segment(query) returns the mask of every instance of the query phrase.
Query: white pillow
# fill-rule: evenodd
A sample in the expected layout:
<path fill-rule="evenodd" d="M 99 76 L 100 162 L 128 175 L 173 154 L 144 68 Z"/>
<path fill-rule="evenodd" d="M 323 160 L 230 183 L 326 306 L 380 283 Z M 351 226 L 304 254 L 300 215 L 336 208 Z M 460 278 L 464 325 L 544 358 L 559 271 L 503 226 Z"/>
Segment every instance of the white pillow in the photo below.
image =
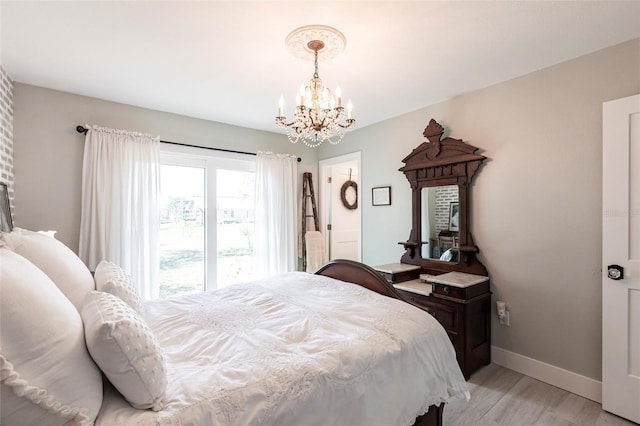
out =
<path fill-rule="evenodd" d="M 130 276 L 124 272 L 124 270 L 114 263 L 107 261 L 101 261 L 98 265 L 95 271 L 94 278 L 96 286 L 96 290 L 113 294 L 121 299 L 125 302 L 139 314 L 143 316 L 143 307 L 142 302 L 138 295 L 137 291 L 131 280 Z"/>
<path fill-rule="evenodd" d="M 164 396 L 167 384 L 165 361 L 158 343 L 143 318 L 122 300 L 112 294 L 96 291 L 92 291 L 87 294 L 81 313 L 85 328 L 85 338 L 90 354 L 109 380 L 129 402 L 134 408 L 145 409 L 150 408 L 156 411 L 162 410 L 164 403 Z"/>
<path fill-rule="evenodd" d="M 42 271 L 23 257 L 6 249 L 0 249 L 0 338 L 2 344 L 0 351 L 0 391 L 1 411 L 0 425 L 33 425 L 92 424 L 100 409 L 102 402 L 102 374 L 92 360 L 86 348 L 80 315 L 71 303 Z"/>
<path fill-rule="evenodd" d="M 94 289 L 95 285 L 90 272 L 84 263 L 80 260 L 76 254 L 61 242 L 48 235 L 18 228 L 14 228 L 11 233 L 0 233 L 0 240 L 4 241 L 8 248 L 24 257 L 43 271 L 55 284 L 73 304 L 79 312 L 87 292 Z"/>

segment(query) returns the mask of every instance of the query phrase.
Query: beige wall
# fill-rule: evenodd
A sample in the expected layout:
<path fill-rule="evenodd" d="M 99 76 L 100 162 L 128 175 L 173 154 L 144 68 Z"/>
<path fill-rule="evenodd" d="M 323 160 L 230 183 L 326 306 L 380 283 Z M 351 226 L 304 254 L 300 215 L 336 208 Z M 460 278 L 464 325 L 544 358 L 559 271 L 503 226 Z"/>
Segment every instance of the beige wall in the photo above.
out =
<path fill-rule="evenodd" d="M 316 151 L 289 144 L 284 136 L 205 121 L 14 83 L 14 155 L 17 225 L 35 229 L 58 229 L 61 240 L 77 250 L 83 137 L 75 132 L 75 124 L 87 123 L 159 134 L 163 139 L 250 151 L 260 149 L 294 153 L 303 157 L 303 167 L 317 167 L 317 160 L 358 151 L 362 153 L 361 171 L 363 234 L 363 261 L 372 265 L 399 261 L 402 251 L 397 242 L 407 240 L 410 230 L 410 188 L 399 169 L 402 159 L 424 140 L 421 133 L 431 117 L 439 121 L 451 136 L 477 146 L 488 159 L 474 181 L 471 199 L 471 228 L 491 277 L 494 299 L 504 300 L 511 311 L 511 327 L 499 326 L 493 318 L 493 345 L 599 380 L 601 375 L 601 293 L 600 289 L 601 235 L 601 102 L 640 93 L 640 40 L 635 40 L 355 131 L 336 146 L 323 145 Z M 392 206 L 371 207 L 371 187 L 392 185 Z"/>
<path fill-rule="evenodd" d="M 159 135 L 164 140 L 197 145 L 253 152 L 260 150 L 295 154 L 302 158 L 298 171 L 317 171 L 317 151 L 300 144 L 292 145 L 284 135 L 254 130 L 147 109 L 37 87 L 14 82 L 14 146 L 16 226 L 38 230 L 58 230 L 57 237 L 76 252 L 78 247 L 81 194 L 81 175 L 84 146 L 84 135 L 77 133 L 75 127 L 79 124 L 92 124 Z"/>
<path fill-rule="evenodd" d="M 511 327 L 499 326 L 493 316 L 493 345 L 598 380 L 601 376 L 601 163 L 602 102 L 640 93 L 640 40 L 634 40 L 552 67 L 358 130 L 346 136 L 340 146 L 321 146 L 320 160 L 358 150 L 362 150 L 363 220 L 363 261 L 372 265 L 398 261 L 403 251 L 397 242 L 407 240 L 410 229 L 410 187 L 399 168 L 403 165 L 401 160 L 423 141 L 422 132 L 431 118 L 441 122 L 450 137 L 460 138 L 477 147 L 488 159 L 477 175 L 471 193 L 471 229 L 492 281 L 493 300 L 503 299 L 511 311 Z M 392 185 L 393 206 L 371 207 L 371 186 Z"/>

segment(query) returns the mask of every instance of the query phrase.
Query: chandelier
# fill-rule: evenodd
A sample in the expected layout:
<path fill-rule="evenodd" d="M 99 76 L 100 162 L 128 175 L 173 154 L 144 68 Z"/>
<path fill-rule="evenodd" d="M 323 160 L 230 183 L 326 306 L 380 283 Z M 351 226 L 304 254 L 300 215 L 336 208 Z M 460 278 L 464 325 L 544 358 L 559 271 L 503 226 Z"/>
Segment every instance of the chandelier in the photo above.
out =
<path fill-rule="evenodd" d="M 352 105 L 350 100 L 347 105 L 346 120 L 340 88 L 336 88 L 335 94 L 323 84 L 318 72 L 318 60 L 319 54 L 325 59 L 332 58 L 343 50 L 346 43 L 344 36 L 336 29 L 325 26 L 313 25 L 299 28 L 290 33 L 286 40 L 287 47 L 296 56 L 304 58 L 313 52 L 314 62 L 314 73 L 308 85 L 302 85 L 296 96 L 296 108 L 291 122 L 287 123 L 287 118 L 283 115 L 284 97 L 279 98 L 278 115 L 275 119 L 276 127 L 287 128 L 287 137 L 292 144 L 301 141 L 310 147 L 317 147 L 325 140 L 332 144 L 337 144 L 343 139 L 345 132 L 354 128 L 356 122 L 352 115 Z"/>

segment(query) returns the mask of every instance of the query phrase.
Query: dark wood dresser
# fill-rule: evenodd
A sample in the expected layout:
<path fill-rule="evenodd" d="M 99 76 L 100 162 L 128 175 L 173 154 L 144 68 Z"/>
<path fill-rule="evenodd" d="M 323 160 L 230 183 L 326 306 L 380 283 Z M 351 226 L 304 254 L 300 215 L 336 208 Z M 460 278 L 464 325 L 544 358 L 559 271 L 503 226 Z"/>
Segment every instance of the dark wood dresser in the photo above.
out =
<path fill-rule="evenodd" d="M 481 367 L 490 363 L 491 298 L 489 277 L 459 272 L 451 272 L 440 275 L 420 275 L 420 267 L 401 263 L 373 267 L 389 281 L 407 301 L 433 315 L 446 330 L 454 346 L 457 360 L 465 378 L 469 379 L 472 373 Z"/>
<path fill-rule="evenodd" d="M 461 140 L 444 136 L 444 127 L 432 118 L 422 133 L 427 140 L 416 147 L 402 161 L 405 165 L 399 169 L 405 176 L 411 188 L 411 229 L 408 240 L 399 242 L 406 250 L 398 263 L 373 267 L 395 286 L 399 294 L 406 301 L 432 314 L 446 330 L 454 346 L 457 359 L 465 378 L 469 379 L 472 373 L 482 366 L 490 363 L 491 292 L 487 269 L 477 257 L 480 250 L 474 241 L 470 228 L 470 196 L 473 178 L 487 157 L 475 152 L 479 149 Z"/>

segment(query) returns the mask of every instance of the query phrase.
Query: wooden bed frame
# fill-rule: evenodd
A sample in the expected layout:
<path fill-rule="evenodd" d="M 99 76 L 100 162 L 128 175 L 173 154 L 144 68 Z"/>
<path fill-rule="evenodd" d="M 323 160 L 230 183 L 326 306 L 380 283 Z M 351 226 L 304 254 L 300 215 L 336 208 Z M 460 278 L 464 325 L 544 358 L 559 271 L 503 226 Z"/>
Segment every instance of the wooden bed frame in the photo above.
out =
<path fill-rule="evenodd" d="M 314 273 L 343 281 L 354 283 L 386 296 L 406 301 L 404 297 L 374 269 L 364 264 L 350 260 L 339 259 L 328 262 Z M 428 412 L 421 416 L 417 417 L 414 426 L 442 426 L 443 422 L 443 416 L 444 404 L 440 404 L 440 406 L 430 405 Z"/>

